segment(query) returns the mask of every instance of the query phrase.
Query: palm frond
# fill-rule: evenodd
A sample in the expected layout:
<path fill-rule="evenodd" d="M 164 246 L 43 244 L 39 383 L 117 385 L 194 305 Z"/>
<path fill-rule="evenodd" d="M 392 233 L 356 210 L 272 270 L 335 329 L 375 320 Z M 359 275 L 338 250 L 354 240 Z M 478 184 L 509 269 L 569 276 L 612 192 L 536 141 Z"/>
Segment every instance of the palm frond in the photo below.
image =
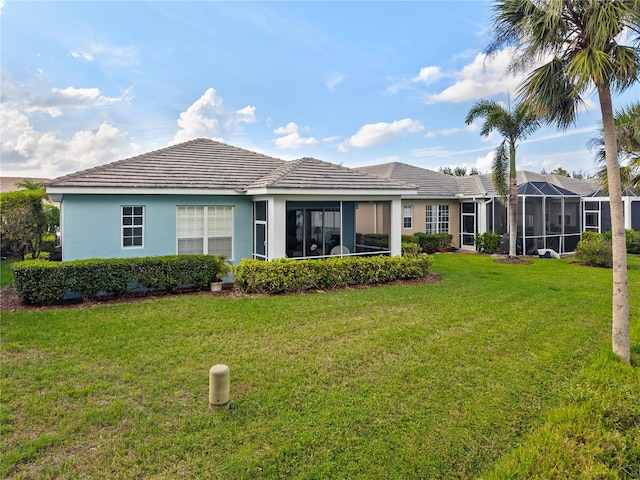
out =
<path fill-rule="evenodd" d="M 495 152 L 494 158 L 492 164 L 492 177 L 494 188 L 503 201 L 506 203 L 508 198 L 508 192 L 509 184 L 508 180 L 509 176 L 509 157 L 507 145 L 507 140 L 505 139 L 498 147 Z"/>

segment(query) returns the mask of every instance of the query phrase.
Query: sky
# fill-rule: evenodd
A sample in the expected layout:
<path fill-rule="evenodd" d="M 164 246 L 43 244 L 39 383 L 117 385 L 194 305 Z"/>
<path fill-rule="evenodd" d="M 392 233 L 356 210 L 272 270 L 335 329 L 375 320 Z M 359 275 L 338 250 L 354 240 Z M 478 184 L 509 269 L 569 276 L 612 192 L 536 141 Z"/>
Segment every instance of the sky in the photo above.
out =
<path fill-rule="evenodd" d="M 494 134 L 482 138 L 478 122 L 466 126 L 465 117 L 475 102 L 486 98 L 509 106 L 524 75 L 508 76 L 504 73 L 512 54 L 507 48 L 488 60 L 483 53 L 491 40 L 491 2 L 477 1 L 344 2 L 270 1 L 257 2 L 73 1 L 49 2 L 0 0 L 1 133 L 1 176 L 53 178 L 197 138 L 209 138 L 286 160 L 309 156 L 351 168 L 396 161 L 434 170 L 444 167 L 465 167 L 489 174 L 494 150 L 502 140 Z M 564 132 L 545 126 L 518 145 L 517 169 L 538 172 L 562 167 L 569 172 L 595 173 L 593 154 L 586 145 L 599 128 L 600 114 L 595 91 L 574 126 Z M 640 85 L 614 97 L 614 108 L 621 108 L 640 98 Z"/>

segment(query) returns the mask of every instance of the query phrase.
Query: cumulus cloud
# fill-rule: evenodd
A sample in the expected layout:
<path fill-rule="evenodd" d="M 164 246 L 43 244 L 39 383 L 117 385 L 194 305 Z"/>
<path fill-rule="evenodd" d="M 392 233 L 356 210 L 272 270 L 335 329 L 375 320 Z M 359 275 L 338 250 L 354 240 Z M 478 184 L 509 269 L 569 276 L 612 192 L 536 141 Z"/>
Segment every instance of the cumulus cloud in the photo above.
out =
<path fill-rule="evenodd" d="M 115 98 L 102 96 L 99 89 L 82 89 L 71 87 L 63 89 L 53 89 L 44 94 L 28 92 L 3 80 L 1 119 L 3 127 L 1 152 L 3 174 L 20 176 L 29 175 L 53 177 L 94 166 L 135 152 L 138 146 L 128 141 L 126 134 L 107 121 L 103 121 L 94 128 L 88 128 L 65 135 L 63 127 L 58 122 L 58 117 L 76 114 L 80 111 L 87 114 L 98 116 L 98 112 L 106 106 L 122 101 L 125 97 Z M 48 115 L 49 119 L 43 118 L 43 113 Z"/>
<path fill-rule="evenodd" d="M 391 123 L 381 122 L 373 124 L 367 124 L 361 127 L 359 131 L 340 145 L 339 150 L 345 152 L 351 147 L 362 148 L 375 146 L 389 141 L 394 138 L 400 137 L 423 130 L 424 128 L 418 120 L 406 118 L 408 119 L 397 120 Z"/>
<path fill-rule="evenodd" d="M 489 97 L 497 94 L 516 93 L 519 85 L 526 75 L 522 73 L 507 75 L 505 73 L 514 53 L 513 48 L 506 48 L 489 58 L 483 53 L 477 54 L 471 63 L 465 66 L 460 70 L 451 75 L 458 80 L 454 84 L 437 93 L 427 94 L 426 103 L 450 102 L 455 103 Z"/>
<path fill-rule="evenodd" d="M 412 78 L 412 82 L 417 82 L 427 84 L 431 84 L 435 82 L 443 77 L 440 67 L 436 66 L 430 66 L 421 68 L 419 73 L 417 77 Z"/>
<path fill-rule="evenodd" d="M 247 106 L 237 110 L 226 106 L 214 88 L 208 88 L 204 94 L 183 112 L 179 116 L 178 122 L 179 129 L 172 140 L 171 144 L 179 143 L 196 138 L 204 137 L 226 142 L 236 133 L 242 130 L 244 124 L 254 123 L 256 119 L 254 106 Z"/>
<path fill-rule="evenodd" d="M 275 140 L 276 146 L 282 149 L 292 149 L 305 146 L 315 145 L 319 143 L 318 140 L 313 137 L 304 138 L 300 136 L 298 124 L 291 122 L 284 127 L 280 127 L 274 130 L 274 134 L 285 135 Z"/>

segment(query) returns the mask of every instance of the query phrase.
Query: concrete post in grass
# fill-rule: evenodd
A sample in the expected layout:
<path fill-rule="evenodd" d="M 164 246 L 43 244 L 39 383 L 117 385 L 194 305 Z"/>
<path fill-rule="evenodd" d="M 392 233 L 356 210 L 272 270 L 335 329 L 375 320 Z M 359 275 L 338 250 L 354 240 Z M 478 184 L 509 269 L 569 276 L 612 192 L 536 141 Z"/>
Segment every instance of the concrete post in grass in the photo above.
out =
<path fill-rule="evenodd" d="M 209 375 L 209 403 L 210 407 L 218 409 L 225 409 L 229 407 L 230 368 L 226 365 L 222 364 L 218 364 L 210 368 Z"/>

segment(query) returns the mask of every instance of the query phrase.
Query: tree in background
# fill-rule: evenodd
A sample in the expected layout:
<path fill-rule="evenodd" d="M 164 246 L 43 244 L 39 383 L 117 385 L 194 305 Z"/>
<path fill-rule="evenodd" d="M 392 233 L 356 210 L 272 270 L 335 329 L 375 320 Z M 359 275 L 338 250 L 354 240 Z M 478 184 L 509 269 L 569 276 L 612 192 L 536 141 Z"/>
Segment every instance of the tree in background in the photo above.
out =
<path fill-rule="evenodd" d="M 44 190 L 28 190 L 7 192 L 0 194 L 0 233 L 4 243 L 8 244 L 12 251 L 17 252 L 21 260 L 25 258 L 25 253 L 30 249 L 35 259 L 39 256 L 42 238 L 46 230 L 46 221 L 43 209 Z"/>
<path fill-rule="evenodd" d="M 480 100 L 473 105 L 466 118 L 466 124 L 470 125 L 475 119 L 481 117 L 485 120 L 479 133 L 483 136 L 487 136 L 495 129 L 504 139 L 501 144 L 497 147 L 492 164 L 492 175 L 494 188 L 509 207 L 509 232 L 510 236 L 509 257 L 513 258 L 517 257 L 516 250 L 517 224 L 518 210 L 516 168 L 516 154 L 517 142 L 525 138 L 539 127 L 541 122 L 527 103 L 521 103 L 516 106 L 513 112 L 507 110 L 496 102 L 488 100 Z"/>
<path fill-rule="evenodd" d="M 612 344 L 613 352 L 626 362 L 630 363 L 630 344 L 627 264 L 620 170 L 611 92 L 623 91 L 637 81 L 640 67 L 640 0 L 605 1 L 601 0 L 498 0 L 494 6 L 494 39 L 488 48 L 488 54 L 494 53 L 504 46 L 516 46 L 510 71 L 526 71 L 534 61 L 543 64 L 530 73 L 521 86 L 519 93 L 521 99 L 532 104 L 537 113 L 564 130 L 574 124 L 584 95 L 596 89 L 601 110 L 612 227 L 613 271 Z M 624 38 L 636 46 L 619 44 Z"/>
<path fill-rule="evenodd" d="M 557 167 L 557 168 L 550 172 L 550 174 L 553 174 L 563 176 L 570 177 L 570 175 L 568 171 L 561 167 Z"/>
<path fill-rule="evenodd" d="M 628 107 L 617 111 L 614 115 L 618 153 L 618 160 L 620 164 L 621 186 L 622 190 L 634 188 L 640 188 L 640 101 Z M 603 190 L 608 191 L 607 187 L 608 181 L 603 129 L 600 128 L 597 135 L 587 143 L 589 147 L 596 150 L 595 161 L 601 167 L 597 175 L 602 178 Z"/>
<path fill-rule="evenodd" d="M 440 167 L 439 170 L 442 173 L 453 176 L 467 176 L 467 167 L 456 167 L 452 169 L 451 167 Z M 481 173 L 474 167 L 472 167 L 468 174 L 469 176 L 478 175 Z"/>

